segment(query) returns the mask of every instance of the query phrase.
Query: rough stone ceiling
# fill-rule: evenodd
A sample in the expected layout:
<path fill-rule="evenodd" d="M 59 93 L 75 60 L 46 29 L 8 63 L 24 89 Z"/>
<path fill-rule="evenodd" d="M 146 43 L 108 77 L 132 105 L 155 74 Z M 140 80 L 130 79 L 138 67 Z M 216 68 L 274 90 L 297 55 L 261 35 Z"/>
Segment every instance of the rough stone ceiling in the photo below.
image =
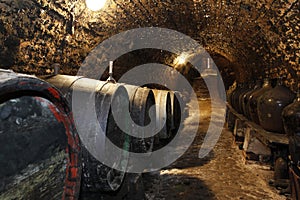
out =
<path fill-rule="evenodd" d="M 218 60 L 222 60 L 219 65 L 226 63 L 227 76 L 232 76 L 231 70 L 235 71 L 235 78 L 241 81 L 256 76 L 264 71 L 269 71 L 273 77 L 280 75 L 292 76 L 296 79 L 295 74 L 300 75 L 299 63 L 300 51 L 300 40 L 299 21 L 300 0 L 265 0 L 261 1 L 247 0 L 126 0 L 108 0 L 106 7 L 98 12 L 93 12 L 87 9 L 83 0 L 62 0 L 58 1 L 36 0 L 0 0 L 0 34 L 2 45 L 0 59 L 7 59 L 8 50 L 15 52 L 13 63 L 1 62 L 2 66 L 15 68 L 19 71 L 42 74 L 49 73 L 51 64 L 55 62 L 61 63 L 65 73 L 75 73 L 81 62 L 91 49 L 105 39 L 120 32 L 134 28 L 153 26 L 173 29 L 188 35 L 200 43 Z M 10 47 L 12 42 L 17 48 Z M 33 51 L 38 55 L 31 55 Z"/>

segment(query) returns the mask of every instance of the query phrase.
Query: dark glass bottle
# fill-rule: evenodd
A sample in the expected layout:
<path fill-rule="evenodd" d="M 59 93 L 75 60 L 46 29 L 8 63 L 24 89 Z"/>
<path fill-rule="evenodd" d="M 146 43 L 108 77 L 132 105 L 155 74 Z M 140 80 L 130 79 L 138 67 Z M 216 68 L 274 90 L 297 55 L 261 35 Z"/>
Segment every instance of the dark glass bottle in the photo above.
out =
<path fill-rule="evenodd" d="M 264 81 L 262 88 L 258 89 L 257 91 L 253 92 L 249 99 L 249 104 L 248 108 L 250 119 L 254 122 L 258 124 L 259 124 L 259 120 L 258 116 L 257 107 L 258 98 L 263 94 L 272 88 L 271 84 L 268 78 L 265 78 Z"/>
<path fill-rule="evenodd" d="M 289 152 L 291 156 L 291 160 L 296 164 L 300 164 L 300 136 L 298 135 L 291 135 L 293 136 L 289 136 Z"/>
<path fill-rule="evenodd" d="M 236 105 L 235 107 L 236 101 L 236 97 L 239 92 L 243 86 L 243 84 L 241 83 L 237 83 L 236 89 L 234 90 L 231 96 L 231 106 L 235 109 L 236 109 Z"/>
<path fill-rule="evenodd" d="M 235 83 L 231 86 L 230 87 L 227 91 L 227 95 L 226 93 L 227 97 L 227 102 L 230 104 L 228 105 L 232 105 L 232 96 L 234 92 L 237 88 L 237 84 Z"/>
<path fill-rule="evenodd" d="M 256 91 L 262 87 L 262 82 L 261 80 L 257 80 L 255 85 L 253 89 L 252 89 L 246 93 L 244 95 L 242 101 L 242 106 L 243 112 L 246 118 L 250 119 L 249 108 L 248 110 L 249 105 L 249 101 L 252 94 Z"/>
<path fill-rule="evenodd" d="M 295 134 L 300 136 L 300 94 L 298 91 L 297 96 L 297 97 L 292 104 L 289 105 L 284 108 L 282 114 L 284 126 L 285 133 L 289 135 L 295 135 Z"/>
<path fill-rule="evenodd" d="M 265 130 L 270 131 L 281 133 L 284 133 L 282 114 L 283 109 L 293 101 L 295 97 L 295 94 L 282 84 L 282 79 L 278 79 L 277 85 L 272 89 L 262 94 L 258 101 L 257 107 L 258 111 L 258 115 L 260 124 Z"/>
<path fill-rule="evenodd" d="M 289 136 L 289 150 L 291 157 L 291 158 L 294 163 L 298 163 L 300 160 L 300 93 L 298 90 L 297 97 L 293 103 L 284 108 L 283 112 L 282 113 L 283 120 L 285 133 Z"/>
<path fill-rule="evenodd" d="M 246 86 L 244 90 L 240 93 L 239 98 L 239 103 L 238 107 L 239 105 L 238 109 L 239 113 L 243 114 L 244 116 L 245 114 L 243 108 L 244 95 L 248 92 L 253 90 L 253 86 L 254 86 L 253 82 L 249 82 Z"/>
<path fill-rule="evenodd" d="M 246 84 L 247 83 L 241 83 L 239 88 L 238 88 L 234 94 L 233 99 L 233 106 L 235 110 L 239 113 L 241 113 L 241 110 L 238 108 L 240 108 L 239 103 L 239 98 L 242 93 L 247 89 Z"/>

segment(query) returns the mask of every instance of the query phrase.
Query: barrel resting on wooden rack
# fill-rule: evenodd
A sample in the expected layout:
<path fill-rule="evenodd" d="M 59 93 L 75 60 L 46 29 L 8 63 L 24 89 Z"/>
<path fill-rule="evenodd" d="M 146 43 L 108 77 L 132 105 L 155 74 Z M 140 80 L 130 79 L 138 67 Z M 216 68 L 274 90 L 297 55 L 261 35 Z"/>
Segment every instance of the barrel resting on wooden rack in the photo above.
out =
<path fill-rule="evenodd" d="M 111 111 L 111 101 L 117 101 L 121 102 L 123 98 L 129 97 L 126 90 L 123 86 L 108 82 L 100 81 L 77 76 L 59 75 L 54 75 L 56 76 L 44 77 L 45 80 L 60 89 L 63 96 L 65 96 L 68 101 L 70 106 L 72 105 L 73 91 L 78 91 L 82 94 L 87 94 L 87 96 L 94 93 L 93 99 L 94 97 L 96 115 L 100 126 L 105 134 L 105 139 L 108 138 L 113 144 L 126 151 L 130 151 L 130 137 L 117 126 Z M 91 155 L 87 149 L 83 147 L 82 193 L 95 192 L 104 192 L 115 191 L 119 189 L 125 177 L 126 166 L 123 166 L 125 170 L 117 170 L 107 166 L 95 158 L 95 156 Z M 99 141 L 98 138 L 100 133 L 93 131 L 95 125 L 89 123 L 88 117 L 83 117 L 80 121 L 81 124 L 86 124 L 82 127 L 90 128 L 91 132 L 86 130 L 83 132 L 89 134 L 89 138 L 94 138 L 95 146 L 105 146 L 103 150 L 104 157 L 112 157 L 106 145 L 106 141 Z M 120 157 L 116 156 L 114 158 L 114 163 L 118 165 L 127 165 L 129 157 L 125 155 Z M 83 101 L 82 104 L 73 109 L 80 109 L 76 111 L 89 115 L 90 105 L 86 105 Z M 117 113 L 121 114 L 124 112 L 120 111 Z"/>

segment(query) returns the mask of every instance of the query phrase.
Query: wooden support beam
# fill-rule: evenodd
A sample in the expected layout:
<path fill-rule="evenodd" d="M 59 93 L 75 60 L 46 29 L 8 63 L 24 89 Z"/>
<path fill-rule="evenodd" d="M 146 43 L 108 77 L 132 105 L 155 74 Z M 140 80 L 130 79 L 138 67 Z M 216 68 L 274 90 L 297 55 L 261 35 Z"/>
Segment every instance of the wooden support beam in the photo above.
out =
<path fill-rule="evenodd" d="M 287 135 L 283 134 L 266 131 L 262 127 L 257 124 L 250 121 L 245 117 L 237 112 L 229 105 L 227 105 L 228 111 L 227 117 L 228 125 L 234 122 L 233 133 L 234 139 L 234 143 L 240 146 L 240 149 L 243 149 L 243 153 L 246 160 L 253 160 L 258 161 L 261 163 L 270 163 L 273 157 L 275 159 L 276 155 L 274 155 L 274 152 L 282 151 L 283 154 L 286 154 L 288 147 L 289 141 Z"/>

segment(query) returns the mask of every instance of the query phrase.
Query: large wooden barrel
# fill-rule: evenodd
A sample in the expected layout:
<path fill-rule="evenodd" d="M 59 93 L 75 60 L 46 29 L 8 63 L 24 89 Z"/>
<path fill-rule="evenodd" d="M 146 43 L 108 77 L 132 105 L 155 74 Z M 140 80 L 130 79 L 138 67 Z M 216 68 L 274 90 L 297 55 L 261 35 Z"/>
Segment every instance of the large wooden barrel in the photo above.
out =
<path fill-rule="evenodd" d="M 172 135 L 176 134 L 180 126 L 181 120 L 181 113 L 183 113 L 183 112 L 180 105 L 180 101 L 182 102 L 180 93 L 176 91 L 170 91 L 171 105 L 171 113 L 172 117 L 171 126 Z"/>
<path fill-rule="evenodd" d="M 71 105 L 72 101 L 72 92 L 79 92 L 85 94 L 95 94 L 93 98 L 95 98 L 95 109 L 98 121 L 100 126 L 104 132 L 106 137 L 115 145 L 124 150 L 129 152 L 130 143 L 130 139 L 127 134 L 122 131 L 117 125 L 112 114 L 111 107 L 111 102 L 115 100 L 122 102 L 122 99 L 115 99 L 120 97 L 129 98 L 126 89 L 122 86 L 117 84 L 80 77 L 69 76 L 65 75 L 58 75 L 46 78 L 46 80 L 60 89 Z M 85 193 L 94 192 L 105 192 L 116 191 L 119 189 L 123 182 L 125 175 L 126 166 L 124 166 L 123 170 L 117 170 L 107 166 L 97 160 L 87 149 L 83 147 L 82 186 L 82 197 Z M 114 161 L 116 165 L 127 165 L 128 159 L 128 155 L 111 155 L 105 141 L 98 141 L 99 134 L 92 131 L 94 126 L 84 119 L 80 123 L 91 129 L 91 132 L 87 131 L 88 137 L 96 141 L 95 145 L 104 145 L 103 154 L 108 157 L 113 157 Z M 82 113 L 90 111 L 90 105 L 81 105 L 80 108 Z"/>
<path fill-rule="evenodd" d="M 151 120 L 150 117 L 151 115 L 155 116 L 157 111 L 154 109 L 150 110 L 150 109 L 153 105 L 155 109 L 155 99 L 152 90 L 145 88 L 143 88 L 136 86 L 124 84 L 120 84 L 125 86 L 128 93 L 130 101 L 130 106 L 129 108 L 131 117 L 133 121 L 133 122 L 142 127 L 143 127 L 149 124 Z M 156 136 L 150 137 L 145 138 L 145 134 L 142 130 L 141 132 L 137 134 L 142 134 L 140 138 L 135 137 L 131 137 L 132 144 L 131 151 L 131 152 L 140 153 L 151 153 L 153 150 L 157 138 Z M 155 129 L 153 129 L 154 133 Z M 154 113 L 149 113 L 152 112 Z"/>
<path fill-rule="evenodd" d="M 171 137 L 172 135 L 172 131 L 171 133 L 172 127 L 172 122 L 173 118 L 172 115 L 172 111 L 171 96 L 169 91 L 163 90 L 153 90 L 154 95 L 155 97 L 156 107 L 157 113 L 156 111 L 157 129 L 160 139 L 167 139 Z"/>
<path fill-rule="evenodd" d="M 46 82 L 35 77 L 21 74 L 17 74 L 11 71 L 4 70 L 0 70 L 0 104 L 5 105 L 10 99 L 23 98 L 23 96 L 41 97 L 50 101 L 49 108 L 61 126 L 64 127 L 65 133 L 59 131 L 54 129 L 53 135 L 57 135 L 58 139 L 63 138 L 66 140 L 61 141 L 47 135 L 42 136 L 47 130 L 41 131 L 44 129 L 56 127 L 49 124 L 42 124 L 38 127 L 27 127 L 32 129 L 29 133 L 26 129 L 21 130 L 23 133 L 18 135 L 14 134 L 7 138 L 7 141 L 1 141 L 1 153 L 5 152 L 13 146 L 17 146 L 17 149 L 12 149 L 13 155 L 7 153 L 0 156 L 7 161 L 7 165 L 17 167 L 9 173 L 4 170 L 0 170 L 0 185 L 5 186 L 1 188 L 0 199 L 78 199 L 80 190 L 81 168 L 81 150 L 79 138 L 75 128 L 70 110 L 67 103 L 58 90 Z M 46 155 L 50 157 L 43 157 L 37 162 L 34 156 Z M 15 158 L 17 163 L 12 164 L 13 160 L 9 157 L 17 155 L 21 155 L 17 158 Z M 50 137 L 56 143 L 52 145 L 47 141 Z M 24 139 L 27 145 L 32 145 L 24 149 L 19 147 L 24 146 Z M 33 133 L 33 139 L 24 135 Z M 28 149 L 34 149 L 39 152 L 28 151 Z M 46 151 L 51 153 L 46 154 L 40 151 Z M 21 158 L 23 166 L 19 166 Z M 17 139 L 10 142 L 9 138 Z M 1 136 L 1 140 L 7 137 Z M 31 99 L 29 102 L 35 102 Z M 39 136 L 41 141 L 37 140 Z"/>

